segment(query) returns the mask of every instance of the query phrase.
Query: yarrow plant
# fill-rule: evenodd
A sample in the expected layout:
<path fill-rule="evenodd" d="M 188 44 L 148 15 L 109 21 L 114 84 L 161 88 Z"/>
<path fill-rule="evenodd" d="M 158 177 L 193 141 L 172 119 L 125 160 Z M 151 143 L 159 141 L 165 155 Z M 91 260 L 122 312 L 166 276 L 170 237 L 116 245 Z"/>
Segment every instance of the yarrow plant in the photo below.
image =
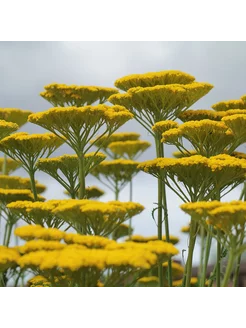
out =
<path fill-rule="evenodd" d="M 242 257 L 246 249 L 244 242 L 246 231 L 246 155 L 239 148 L 246 142 L 246 95 L 237 100 L 223 101 L 213 105 L 211 109 L 189 109 L 214 87 L 208 83 L 196 82 L 194 76 L 178 71 L 161 71 L 122 77 L 115 81 L 115 88 L 71 85 L 54 83 L 46 86 L 40 95 L 54 107 L 39 113 L 13 108 L 0 108 L 0 149 L 5 155 L 0 161 L 0 242 L 0 286 L 52 287 L 151 287 L 188 287 L 237 286 Z M 177 260 L 177 256 L 183 256 L 178 249 L 179 238 L 172 235 L 169 226 L 167 188 L 174 192 L 183 202 L 181 210 L 189 215 L 189 225 L 181 229 L 189 238 L 187 255 L 183 266 Z M 157 200 L 151 211 L 133 200 L 134 177 L 139 173 L 152 175 L 158 181 Z M 154 140 L 156 151 L 156 158 L 141 162 L 141 156 L 151 145 L 148 141 L 142 140 L 137 132 L 115 132 L 131 119 L 136 119 L 148 132 Z M 46 192 L 46 187 L 35 179 L 42 172 L 54 178 L 67 196 L 62 199 L 46 199 L 41 194 Z M 139 216 L 142 212 L 151 218 L 157 213 L 157 235 L 147 236 L 138 235 L 132 224 L 132 218 L 142 224 Z M 49 132 L 34 134 L 16 131 L 27 122 L 41 126 Z M 111 200 L 99 201 L 106 194 L 100 187 L 88 185 L 90 174 L 112 192 Z M 240 199 L 224 202 L 222 198 L 243 184 Z M 216 262 L 212 271 L 208 273 L 208 265 L 214 240 L 216 245 Z M 200 243 L 200 264 L 194 276 L 193 253 Z M 176 146 L 173 158 L 165 158 L 164 145 Z M 120 192 L 129 184 L 129 201 L 120 201 Z M 20 167 L 28 173 L 28 178 L 11 174 Z M 73 153 L 65 155 L 60 147 L 64 144 L 69 145 Z M 60 154 L 51 156 L 59 148 Z"/>

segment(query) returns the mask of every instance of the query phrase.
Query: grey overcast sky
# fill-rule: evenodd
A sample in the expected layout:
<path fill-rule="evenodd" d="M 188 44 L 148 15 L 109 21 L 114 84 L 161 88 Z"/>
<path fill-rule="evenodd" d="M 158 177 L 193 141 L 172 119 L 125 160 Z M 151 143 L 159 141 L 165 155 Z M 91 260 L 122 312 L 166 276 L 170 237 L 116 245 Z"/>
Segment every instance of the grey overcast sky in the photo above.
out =
<path fill-rule="evenodd" d="M 53 82 L 70 84 L 87 85 L 95 85 L 112 87 L 116 79 L 128 74 L 174 69 L 183 71 L 195 76 L 197 81 L 213 83 L 214 87 L 212 91 L 193 106 L 194 109 L 209 109 L 216 101 L 235 99 L 246 93 L 246 42 L 178 42 L 173 42 L 0 42 L 0 107 L 14 107 L 24 109 L 29 109 L 35 112 L 48 109 L 52 106 L 38 95 L 45 85 Z M 151 235 L 156 234 L 156 228 L 151 216 L 151 211 L 156 201 L 156 180 L 145 173 L 139 173 L 135 179 L 134 190 L 134 200 L 143 204 L 147 208 L 142 214 L 134 219 L 135 234 Z M 172 192 L 168 192 L 170 227 L 171 234 L 181 237 L 179 249 L 187 249 L 187 242 L 186 237 L 180 233 L 180 227 L 188 223 L 189 218 L 179 210 L 180 201 Z M 46 175 L 38 173 L 37 178 L 48 186 L 47 198 L 63 198 L 63 193 L 58 184 Z M 136 121 L 132 120 L 122 127 L 120 131 L 136 131 L 141 133 L 141 139 L 152 141 L 146 132 Z M 35 125 L 27 124 L 21 129 L 30 132 L 40 132 L 44 130 Z M 154 148 L 152 147 L 142 156 L 142 160 L 154 158 Z M 56 154 L 68 153 L 72 151 L 64 145 Z M 128 200 L 128 187 L 121 194 L 121 200 Z M 237 199 L 240 189 L 230 194 L 230 199 Z M 101 200 L 112 200 L 112 194 L 108 192 Z M 172 155 L 173 148 L 169 147 L 166 153 L 167 157 Z M 90 185 L 97 183 L 92 177 L 86 182 Z M 27 175 L 20 170 L 15 173 Z M 197 247 L 196 257 L 199 251 Z"/>

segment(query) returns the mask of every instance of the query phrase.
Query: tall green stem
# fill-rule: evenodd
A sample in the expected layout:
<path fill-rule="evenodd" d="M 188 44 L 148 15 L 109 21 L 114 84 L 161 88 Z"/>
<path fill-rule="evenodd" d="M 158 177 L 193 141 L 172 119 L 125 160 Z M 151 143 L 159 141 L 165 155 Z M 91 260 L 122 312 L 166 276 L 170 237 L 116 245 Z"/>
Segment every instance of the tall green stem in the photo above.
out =
<path fill-rule="evenodd" d="M 132 202 L 133 198 L 133 183 L 131 178 L 129 188 L 129 201 Z M 128 234 L 129 238 L 131 238 L 132 230 L 132 218 L 130 218 L 129 223 L 129 227 Z"/>
<path fill-rule="evenodd" d="M 200 229 L 201 245 L 200 258 L 200 262 L 198 276 L 201 280 L 201 278 L 203 265 L 204 259 L 205 243 L 206 240 L 205 235 L 205 230 L 203 226 L 201 226 Z"/>
<path fill-rule="evenodd" d="M 161 178 L 158 178 L 158 218 L 157 222 L 158 236 L 158 240 L 162 240 L 162 212 L 163 192 L 163 183 Z M 165 286 L 164 285 L 163 268 L 162 263 L 160 263 L 158 264 L 158 268 L 159 286 L 161 287 Z M 157 157 L 160 157 L 160 140 L 157 138 L 155 138 L 156 147 L 156 151 Z"/>
<path fill-rule="evenodd" d="M 7 155 L 4 153 L 3 163 L 2 168 L 2 174 L 5 175 L 6 175 L 7 171 Z"/>
<path fill-rule="evenodd" d="M 83 154 L 79 154 L 78 156 L 79 166 L 79 199 L 84 199 L 86 193 L 85 188 L 85 179 L 84 162 L 84 156 Z"/>
<path fill-rule="evenodd" d="M 236 264 L 236 267 L 235 272 L 233 278 L 233 287 L 237 287 L 238 285 L 239 275 L 240 271 L 240 267 L 242 255 L 240 254 L 238 257 Z M 239 242 L 239 247 L 243 245 L 244 237 L 244 233 L 243 231 Z"/>
<path fill-rule="evenodd" d="M 227 266 L 224 278 L 222 285 L 222 287 L 227 287 L 230 279 L 233 268 L 234 260 L 234 251 L 235 250 L 231 249 L 229 255 Z"/>
<path fill-rule="evenodd" d="M 164 182 L 162 186 L 163 190 L 162 192 L 163 196 L 163 202 L 164 218 L 165 236 L 167 242 L 170 242 L 169 228 L 168 213 L 167 203 L 166 186 Z M 168 283 L 169 287 L 172 287 L 172 261 L 170 258 L 168 261 L 168 271 L 167 269 L 168 277 Z M 164 146 L 159 140 L 159 155 L 164 158 Z"/>
<path fill-rule="evenodd" d="M 118 181 L 116 179 L 115 184 L 115 200 L 119 200 L 119 191 L 120 193 L 118 185 Z"/>
<path fill-rule="evenodd" d="M 212 232 L 212 226 L 208 229 L 206 240 L 205 253 L 204 258 L 204 262 L 202 270 L 202 273 L 200 281 L 200 286 L 203 287 L 205 286 L 206 279 L 207 273 L 207 269 L 210 253 L 212 240 L 212 236 L 210 232 Z"/>
<path fill-rule="evenodd" d="M 196 240 L 197 230 L 197 224 L 195 220 L 191 218 L 190 231 L 190 238 L 189 243 L 188 256 L 186 264 L 186 272 L 185 283 L 186 287 L 190 287 L 190 282 L 192 275 L 192 266 L 193 254 Z"/>
<path fill-rule="evenodd" d="M 38 196 L 36 188 L 35 179 L 35 171 L 32 169 L 33 170 L 29 170 L 29 174 L 31 183 L 31 187 L 33 194 L 35 202 L 36 201 L 38 200 Z"/>

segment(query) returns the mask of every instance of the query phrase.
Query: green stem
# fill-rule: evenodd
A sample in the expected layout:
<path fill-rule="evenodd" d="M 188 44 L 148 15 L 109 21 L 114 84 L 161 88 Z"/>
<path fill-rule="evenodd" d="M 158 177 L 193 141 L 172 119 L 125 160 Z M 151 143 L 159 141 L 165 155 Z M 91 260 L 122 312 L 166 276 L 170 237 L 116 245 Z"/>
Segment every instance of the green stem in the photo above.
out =
<path fill-rule="evenodd" d="M 2 174 L 5 175 L 7 174 L 7 156 L 4 152 L 4 156 L 2 168 Z"/>
<path fill-rule="evenodd" d="M 29 170 L 29 174 L 31 183 L 31 187 L 33 194 L 34 200 L 36 201 L 38 200 L 38 196 L 36 188 L 35 179 L 35 172 L 32 168 L 32 170 Z"/>
<path fill-rule="evenodd" d="M 222 285 L 222 287 L 227 287 L 230 279 L 233 268 L 234 260 L 234 251 L 235 250 L 231 249 L 229 255 L 227 266 L 224 278 Z"/>
<path fill-rule="evenodd" d="M 86 193 L 85 188 L 85 179 L 84 162 L 84 156 L 83 154 L 79 154 L 78 156 L 79 166 L 79 199 L 84 199 Z"/>
<path fill-rule="evenodd" d="M 220 283 L 221 269 L 221 247 L 220 238 L 220 234 L 219 230 L 217 230 L 217 234 L 218 238 L 217 243 L 217 257 L 216 274 L 216 286 L 219 287 L 220 287 Z"/>
<path fill-rule="evenodd" d="M 8 229 L 6 237 L 4 244 L 4 246 L 7 246 L 8 248 L 9 245 L 12 231 L 13 225 L 12 223 L 9 223 L 8 226 L 7 230 Z"/>
<path fill-rule="evenodd" d="M 131 178 L 129 186 L 129 201 L 132 202 L 133 198 L 133 183 Z M 132 230 L 132 218 L 130 218 L 129 223 L 129 228 L 128 233 L 129 239 L 131 238 Z"/>
<path fill-rule="evenodd" d="M 163 202 L 164 216 L 164 220 L 165 234 L 166 242 L 170 242 L 169 228 L 168 213 L 167 203 L 166 186 L 164 182 L 162 187 L 163 189 L 162 194 L 163 192 Z M 168 283 L 169 287 L 172 287 L 172 261 L 170 258 L 168 261 L 168 271 L 167 269 L 168 277 Z M 160 152 L 159 150 L 160 157 L 164 157 L 164 149 L 163 145 L 160 141 L 160 138 L 159 140 L 159 146 Z"/>
<path fill-rule="evenodd" d="M 203 265 L 204 259 L 205 243 L 206 240 L 205 235 L 205 230 L 203 226 L 201 226 L 200 229 L 201 244 L 200 261 L 198 276 L 200 278 L 201 278 Z"/>
<path fill-rule="evenodd" d="M 233 278 L 233 287 L 237 287 L 238 285 L 239 275 L 240 271 L 240 267 L 242 255 L 240 254 L 238 257 L 236 264 L 236 267 L 235 272 Z M 239 243 L 239 247 L 243 245 L 244 237 L 244 232 L 243 232 L 240 239 Z"/>
<path fill-rule="evenodd" d="M 196 240 L 197 230 L 197 225 L 196 221 L 191 218 L 190 231 L 190 236 L 188 252 L 188 256 L 186 264 L 186 274 L 185 283 L 186 287 L 190 287 L 190 282 L 192 275 L 192 266 L 193 254 Z"/>
<path fill-rule="evenodd" d="M 163 183 L 161 179 L 162 178 L 158 178 L 158 218 L 157 222 L 158 236 L 158 240 L 162 240 L 162 210 L 163 192 Z M 159 282 L 159 286 L 162 287 L 164 286 L 163 267 L 161 262 L 159 263 L 158 264 L 158 272 Z M 156 152 L 158 158 L 160 155 L 160 142 L 158 138 L 155 138 L 156 148 Z"/>
<path fill-rule="evenodd" d="M 119 193 L 118 182 L 116 179 L 115 184 L 115 200 L 119 200 Z"/>
<path fill-rule="evenodd" d="M 204 287 L 205 285 L 207 273 L 207 269 L 210 253 L 212 240 L 212 236 L 210 232 L 208 231 L 206 239 L 205 254 L 204 258 L 204 262 L 202 270 L 202 273 L 200 283 L 200 287 Z M 211 232 L 212 229 L 212 226 L 208 228 Z"/>

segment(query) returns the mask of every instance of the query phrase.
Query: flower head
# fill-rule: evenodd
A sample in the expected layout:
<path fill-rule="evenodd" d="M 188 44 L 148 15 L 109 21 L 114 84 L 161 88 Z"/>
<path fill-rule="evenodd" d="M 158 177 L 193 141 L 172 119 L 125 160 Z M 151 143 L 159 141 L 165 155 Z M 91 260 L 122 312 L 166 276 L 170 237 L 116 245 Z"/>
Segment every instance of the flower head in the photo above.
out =
<path fill-rule="evenodd" d="M 18 176 L 12 176 L 4 175 L 0 175 L 0 188 L 7 189 L 30 189 L 31 191 L 31 182 L 29 178 L 22 178 Z M 42 184 L 41 184 L 36 181 L 36 184 L 37 192 L 40 193 L 44 192 L 46 190 L 46 186 Z"/>
<path fill-rule="evenodd" d="M 156 133 L 162 134 L 167 131 L 171 129 L 176 128 L 178 127 L 178 123 L 170 120 L 165 120 L 167 121 L 162 121 L 158 122 L 153 125 L 152 130 Z"/>
<path fill-rule="evenodd" d="M 5 173 L 9 175 L 10 174 L 12 173 L 21 166 L 21 163 L 10 158 L 7 158 L 6 161 L 6 169 Z M 3 168 L 4 158 L 0 158 L 0 173 L 3 174 Z"/>
<path fill-rule="evenodd" d="M 18 252 L 14 248 L 10 248 L 3 246 L 0 245 L 0 272 L 3 272 L 7 270 L 7 269 L 17 265 L 17 262 L 20 256 Z"/>
<path fill-rule="evenodd" d="M 207 119 L 215 121 L 220 121 L 224 115 L 224 112 L 218 112 L 211 110 L 198 109 L 196 110 L 188 110 L 182 113 L 178 116 L 179 119 L 184 122 L 191 121 L 198 121 L 202 120 Z"/>
<path fill-rule="evenodd" d="M 87 105 L 91 105 L 96 102 L 98 102 L 101 104 L 107 101 L 108 97 L 114 94 L 118 93 L 118 90 L 114 88 L 101 87 L 95 86 L 84 86 L 70 85 L 53 83 L 44 87 L 45 91 L 40 93 L 41 96 L 48 101 L 54 106 L 77 106 L 79 107 Z"/>
<path fill-rule="evenodd" d="M 113 142 L 108 145 L 108 148 L 115 154 L 121 157 L 127 158 L 131 160 L 133 160 L 137 157 L 138 157 L 147 149 L 152 145 L 149 142 L 145 141 L 135 140 L 137 141 L 123 141 Z"/>
<path fill-rule="evenodd" d="M 19 129 L 19 126 L 17 124 L 10 122 L 8 122 L 4 120 L 0 120 L 0 139 L 2 139 L 9 135 L 11 133 Z"/>
<path fill-rule="evenodd" d="M 211 106 L 215 111 L 224 111 L 236 109 L 246 109 L 246 103 L 241 99 L 237 100 L 234 100 L 222 101 L 215 104 Z"/>
<path fill-rule="evenodd" d="M 47 240 L 55 240 L 59 241 L 64 238 L 65 233 L 55 228 L 44 228 L 39 225 L 26 225 L 28 226 L 24 226 L 16 228 L 14 232 L 16 236 L 20 237 L 21 239 L 28 240 L 38 239 Z"/>
<path fill-rule="evenodd" d="M 150 87 L 158 85 L 177 84 L 175 83 L 181 84 L 185 84 L 193 82 L 195 79 L 194 77 L 186 73 L 179 71 L 177 71 L 173 70 L 173 71 L 170 70 L 168 71 L 153 72 L 142 74 L 134 74 L 123 77 L 115 81 L 115 86 L 120 89 L 126 91 L 131 88 L 140 86 L 141 87 Z"/>
<path fill-rule="evenodd" d="M 27 121 L 29 115 L 33 113 L 32 112 L 28 110 L 23 110 L 16 108 L 0 108 L 0 118 L 8 122 L 12 122 L 17 124 L 20 127 L 24 125 Z"/>

